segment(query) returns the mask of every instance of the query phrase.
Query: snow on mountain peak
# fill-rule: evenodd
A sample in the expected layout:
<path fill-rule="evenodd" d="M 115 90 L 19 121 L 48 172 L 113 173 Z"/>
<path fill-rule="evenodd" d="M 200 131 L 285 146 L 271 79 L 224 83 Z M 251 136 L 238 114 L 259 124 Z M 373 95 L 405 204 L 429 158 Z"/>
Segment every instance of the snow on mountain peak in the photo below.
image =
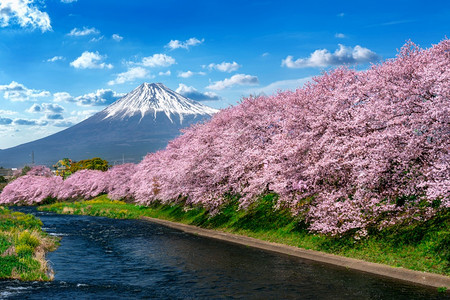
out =
<path fill-rule="evenodd" d="M 211 115 L 219 111 L 199 103 L 183 96 L 168 88 L 163 83 L 143 83 L 135 89 L 103 110 L 103 113 L 107 115 L 103 119 L 114 118 L 118 118 L 122 119 L 131 117 L 140 114 L 141 118 L 152 113 L 156 119 L 157 112 L 163 112 L 173 124 L 172 115 L 178 115 L 182 124 L 183 119 L 183 115 Z"/>

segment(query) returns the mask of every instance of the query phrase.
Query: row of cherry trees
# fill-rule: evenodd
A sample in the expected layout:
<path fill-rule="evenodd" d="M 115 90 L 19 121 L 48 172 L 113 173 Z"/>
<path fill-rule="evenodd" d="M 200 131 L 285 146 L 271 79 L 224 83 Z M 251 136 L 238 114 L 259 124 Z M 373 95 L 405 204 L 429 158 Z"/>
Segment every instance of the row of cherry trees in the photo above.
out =
<path fill-rule="evenodd" d="M 112 199 L 123 199 L 130 196 L 129 182 L 133 173 L 136 168 L 135 164 L 128 163 L 121 165 L 117 165 L 105 172 L 97 170 L 81 170 L 74 173 L 64 180 L 59 176 L 54 176 L 49 168 L 42 166 L 35 166 L 23 176 L 19 177 L 7 185 L 0 195 L 0 204 L 5 204 L 28 205 L 39 204 L 49 199 L 68 200 L 90 199 L 106 192 Z"/>
<path fill-rule="evenodd" d="M 272 190 L 279 195 L 278 206 L 290 208 L 293 213 L 304 215 L 312 231 L 335 235 L 355 230 L 358 235 L 365 235 L 368 227 L 381 228 L 403 222 L 428 219 L 438 211 L 450 208 L 450 179 L 449 160 L 450 116 L 449 112 L 450 86 L 450 41 L 446 39 L 429 49 L 423 50 L 408 42 L 395 58 L 360 72 L 346 68 L 339 68 L 315 78 L 303 88 L 267 96 L 245 98 L 239 105 L 222 110 L 207 123 L 194 125 L 169 144 L 165 150 L 149 154 L 137 165 L 128 164 L 114 167 L 106 172 L 86 171 L 76 173 L 63 182 L 53 177 L 30 175 L 25 179 L 20 178 L 8 185 L 0 196 L 0 203 L 38 202 L 48 196 L 62 199 L 92 197 L 99 193 L 109 193 L 112 198 L 128 198 L 145 205 L 153 201 L 172 202 L 182 198 L 189 204 L 201 204 L 216 214 L 223 203 L 225 193 L 240 194 L 240 207 L 245 208 L 262 194 Z"/>

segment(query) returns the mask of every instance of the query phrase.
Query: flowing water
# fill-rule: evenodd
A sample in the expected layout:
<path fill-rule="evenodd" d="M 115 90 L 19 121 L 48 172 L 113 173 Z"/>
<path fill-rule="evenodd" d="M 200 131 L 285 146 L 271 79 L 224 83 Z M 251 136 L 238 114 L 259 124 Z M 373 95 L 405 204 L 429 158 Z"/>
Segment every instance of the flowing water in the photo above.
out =
<path fill-rule="evenodd" d="M 0 299 L 226 299 L 407 299 L 441 299 L 447 295 L 439 294 L 435 288 L 428 288 L 368 274 L 348 270 L 319 263 L 188 234 L 156 224 L 141 220 L 116 220 L 98 217 L 63 215 L 36 211 L 35 208 L 23 207 L 15 209 L 28 213 L 33 213 L 43 221 L 45 230 L 50 234 L 62 237 L 61 246 L 55 251 L 48 254 L 47 258 L 55 272 L 54 282 L 20 282 L 16 280 L 0 281 Z"/>

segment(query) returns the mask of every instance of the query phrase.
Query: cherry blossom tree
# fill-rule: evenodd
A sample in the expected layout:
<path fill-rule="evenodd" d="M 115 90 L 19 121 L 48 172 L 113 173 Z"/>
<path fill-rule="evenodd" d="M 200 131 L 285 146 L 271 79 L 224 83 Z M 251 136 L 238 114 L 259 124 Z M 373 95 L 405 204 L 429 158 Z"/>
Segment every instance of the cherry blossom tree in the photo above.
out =
<path fill-rule="evenodd" d="M 24 175 L 11 182 L 5 187 L 0 195 L 0 204 L 17 205 L 31 205 L 38 204 L 48 198 L 56 198 L 62 183 L 62 178 L 53 176 L 51 177 L 32 175 Z"/>
<path fill-rule="evenodd" d="M 131 179 L 136 170 L 136 164 L 130 163 L 125 164 L 117 165 L 111 168 L 107 171 L 105 175 L 107 184 L 106 191 L 108 193 L 108 197 L 115 200 L 124 199 L 132 200 L 130 191 L 131 187 Z"/>
<path fill-rule="evenodd" d="M 61 200 L 66 200 L 89 199 L 95 197 L 103 193 L 107 193 L 107 179 L 104 172 L 97 170 L 88 170 L 80 170 L 74 173 L 64 180 L 60 189 L 56 197 Z"/>

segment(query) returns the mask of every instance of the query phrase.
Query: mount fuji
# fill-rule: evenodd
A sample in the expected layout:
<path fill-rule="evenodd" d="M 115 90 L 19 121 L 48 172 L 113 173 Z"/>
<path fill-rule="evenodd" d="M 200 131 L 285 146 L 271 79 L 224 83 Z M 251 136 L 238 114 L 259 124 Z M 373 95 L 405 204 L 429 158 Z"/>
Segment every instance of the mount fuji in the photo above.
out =
<path fill-rule="evenodd" d="M 69 128 L 44 138 L 0 151 L 0 166 L 9 167 L 20 167 L 31 162 L 31 153 L 34 153 L 35 164 L 50 165 L 65 157 L 77 160 L 99 157 L 107 160 L 112 164 L 122 162 L 138 162 L 148 153 L 163 149 L 169 141 L 180 134 L 180 129 L 187 127 L 195 123 L 204 121 L 210 118 L 217 110 L 187 98 L 169 89 L 161 83 L 144 83 L 123 97 L 89 118 Z"/>

